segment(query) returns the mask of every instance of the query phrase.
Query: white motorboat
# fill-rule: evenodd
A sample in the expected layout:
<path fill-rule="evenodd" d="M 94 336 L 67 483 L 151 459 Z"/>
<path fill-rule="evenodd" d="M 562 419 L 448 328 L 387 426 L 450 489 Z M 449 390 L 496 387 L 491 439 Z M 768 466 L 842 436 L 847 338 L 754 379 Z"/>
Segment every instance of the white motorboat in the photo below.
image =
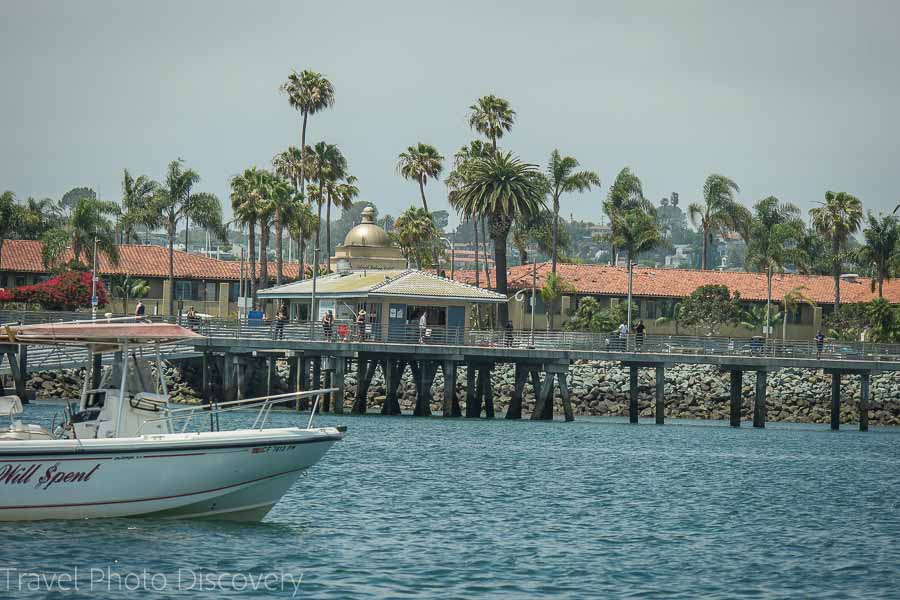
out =
<path fill-rule="evenodd" d="M 159 348 L 160 344 L 202 337 L 174 324 L 112 322 L 31 325 L 5 328 L 7 336 L 15 343 L 87 346 L 89 366 L 93 353 L 116 351 L 114 364 L 96 389 L 90 389 L 90 368 L 86 368 L 82 396 L 77 409 L 67 409 L 64 423 L 53 432 L 36 425 L 25 425 L 18 418 L 23 408 L 17 397 L 0 397 L 0 414 L 10 417 L 8 430 L 0 430 L 0 520 L 10 521 L 148 516 L 167 518 L 209 518 L 248 521 L 260 521 L 306 469 L 316 464 L 344 433 L 334 427 L 312 428 L 312 419 L 321 394 L 332 390 L 319 390 L 197 407 L 179 408 L 169 405 Z M 307 427 L 266 428 L 273 403 L 304 396 L 317 397 Z M 219 413 L 257 407 L 256 421 L 250 429 L 218 431 Z M 155 347 L 156 376 L 151 376 L 150 361 L 141 355 L 148 346 Z M 193 431 L 198 422 L 209 419 L 210 431 Z"/>

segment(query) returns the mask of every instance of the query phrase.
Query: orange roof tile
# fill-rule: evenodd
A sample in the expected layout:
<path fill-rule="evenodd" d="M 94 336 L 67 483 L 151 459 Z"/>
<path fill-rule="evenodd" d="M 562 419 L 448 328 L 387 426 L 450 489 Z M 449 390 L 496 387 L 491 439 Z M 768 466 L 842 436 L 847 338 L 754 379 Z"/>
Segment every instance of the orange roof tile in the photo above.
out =
<path fill-rule="evenodd" d="M 743 300 L 765 301 L 767 296 L 766 276 L 762 273 L 732 272 L 635 267 L 633 279 L 633 295 L 640 297 L 680 298 L 688 296 L 698 287 L 709 284 L 727 285 L 732 292 L 739 292 Z M 586 265 L 558 264 L 558 275 L 575 288 L 575 293 L 589 295 L 627 296 L 627 272 L 625 268 L 602 265 Z M 832 276 L 775 274 L 772 283 L 772 297 L 779 302 L 789 290 L 803 287 L 806 294 L 819 304 L 833 304 L 834 285 Z M 842 279 L 840 284 L 841 300 L 846 303 L 867 302 L 877 297 L 877 293 L 872 292 L 869 278 L 860 277 L 853 281 Z M 512 266 L 508 271 L 508 285 L 510 290 L 529 289 L 532 283 L 532 265 Z M 884 283 L 884 297 L 891 303 L 900 304 L 900 280 L 891 280 Z M 549 262 L 537 266 L 537 286 L 541 287 L 551 270 Z M 474 270 L 457 270 L 454 278 L 474 285 Z M 486 287 L 483 273 L 481 287 Z"/>
<path fill-rule="evenodd" d="M 119 245 L 120 260 L 117 266 L 112 265 L 104 255 L 100 255 L 99 270 L 102 275 L 128 274 L 141 277 L 164 278 L 168 276 L 168 248 L 151 245 Z M 240 261 L 226 261 L 181 251 L 174 251 L 174 274 L 177 279 L 190 279 L 236 281 L 240 278 Z M 32 240 L 6 240 L 3 245 L 0 260 L 0 271 L 11 272 L 45 273 L 41 255 L 41 242 Z M 299 275 L 299 264 L 284 262 L 284 276 L 289 279 L 297 279 Z M 275 281 L 275 268 L 274 261 L 269 261 L 269 278 Z M 73 254 L 69 250 L 64 260 L 69 260 Z"/>

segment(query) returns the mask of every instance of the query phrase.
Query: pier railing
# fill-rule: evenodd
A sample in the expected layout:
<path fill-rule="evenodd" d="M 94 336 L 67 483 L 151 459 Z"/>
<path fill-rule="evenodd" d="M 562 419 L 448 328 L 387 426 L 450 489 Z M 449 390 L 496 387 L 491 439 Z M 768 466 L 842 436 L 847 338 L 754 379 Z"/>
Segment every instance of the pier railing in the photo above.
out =
<path fill-rule="evenodd" d="M 727 337 L 672 335 L 629 335 L 622 339 L 615 333 L 513 330 L 476 330 L 441 325 L 391 324 L 386 328 L 380 323 L 368 323 L 363 327 L 349 321 L 336 321 L 328 327 L 322 323 L 252 319 L 200 318 L 189 320 L 183 316 L 147 316 L 147 321 L 179 323 L 211 338 L 328 342 L 335 343 L 419 344 L 466 347 L 503 347 L 533 349 L 670 354 L 750 356 L 789 358 L 821 357 L 835 359 L 900 362 L 900 344 L 888 344 L 826 340 L 819 348 L 813 340 L 785 340 L 757 337 Z M 89 319 L 90 313 L 69 313 L 37 311 L 0 311 L 0 323 L 17 322 L 27 324 Z"/>

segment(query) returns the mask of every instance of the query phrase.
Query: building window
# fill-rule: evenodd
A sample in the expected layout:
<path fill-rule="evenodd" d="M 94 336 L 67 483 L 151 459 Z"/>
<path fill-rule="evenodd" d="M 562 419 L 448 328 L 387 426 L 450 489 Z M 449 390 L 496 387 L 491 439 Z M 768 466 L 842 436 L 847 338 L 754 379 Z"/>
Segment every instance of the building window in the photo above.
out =
<path fill-rule="evenodd" d="M 26 277 L 23 275 L 16 275 L 15 278 L 15 287 L 20 287 L 26 285 Z"/>

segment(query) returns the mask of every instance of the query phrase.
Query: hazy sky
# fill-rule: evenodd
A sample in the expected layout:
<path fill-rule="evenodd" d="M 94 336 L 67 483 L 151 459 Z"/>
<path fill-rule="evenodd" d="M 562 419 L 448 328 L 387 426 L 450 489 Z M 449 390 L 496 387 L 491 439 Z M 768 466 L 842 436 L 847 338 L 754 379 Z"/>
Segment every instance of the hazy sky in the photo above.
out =
<path fill-rule="evenodd" d="M 168 161 L 180 156 L 204 178 L 199 189 L 216 193 L 228 205 L 228 178 L 252 164 L 267 168 L 273 155 L 299 140 L 299 116 L 276 89 L 292 69 L 315 69 L 333 81 L 337 102 L 331 110 L 311 118 L 307 142 L 325 140 L 341 147 L 366 199 L 394 214 L 419 201 L 417 187 L 395 174 L 396 154 L 417 141 L 432 143 L 448 158 L 475 135 L 466 124 L 467 109 L 478 96 L 493 93 L 509 99 L 518 114 L 517 125 L 501 144 L 542 167 L 555 147 L 601 174 L 602 190 L 563 199 L 563 213 L 598 221 L 601 200 L 619 169 L 629 165 L 644 182 L 645 194 L 654 201 L 676 190 L 685 204 L 698 198 L 705 176 L 716 171 L 736 179 L 748 204 L 772 193 L 807 209 L 829 189 L 852 191 L 870 208 L 890 211 L 900 200 L 900 34 L 900 2 L 711 1 L 607 2 L 524 1 L 302 2 L 0 0 L 0 69 L 4 91 L 0 95 L 0 190 L 11 189 L 19 196 L 58 197 L 79 185 L 98 188 L 104 198 L 120 198 L 122 169 L 161 178 Z M 445 187 L 439 182 L 427 187 L 431 209 L 447 208 Z"/>

